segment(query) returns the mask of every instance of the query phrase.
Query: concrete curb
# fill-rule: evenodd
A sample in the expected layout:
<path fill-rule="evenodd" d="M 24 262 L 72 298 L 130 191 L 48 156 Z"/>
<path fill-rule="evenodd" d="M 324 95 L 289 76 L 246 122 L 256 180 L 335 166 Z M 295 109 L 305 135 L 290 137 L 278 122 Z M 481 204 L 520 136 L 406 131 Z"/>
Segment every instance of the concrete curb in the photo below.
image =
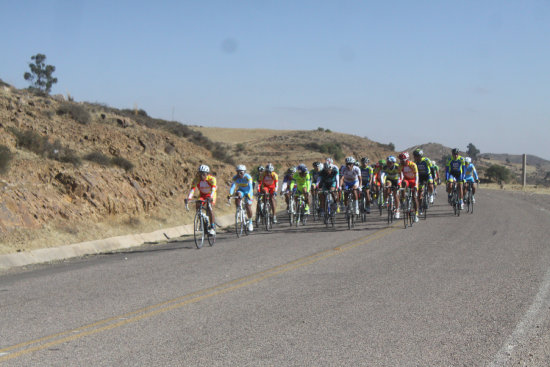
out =
<path fill-rule="evenodd" d="M 42 263 L 93 254 L 99 254 L 143 245 L 146 243 L 164 241 L 188 235 L 193 234 L 193 224 L 179 226 L 163 229 L 148 233 L 123 235 L 104 239 L 88 241 L 69 245 L 49 248 L 39 249 L 26 252 L 0 255 L 0 270 L 6 270 L 10 268 Z M 216 218 L 216 224 L 222 228 L 230 226 L 234 223 L 234 213 Z"/>

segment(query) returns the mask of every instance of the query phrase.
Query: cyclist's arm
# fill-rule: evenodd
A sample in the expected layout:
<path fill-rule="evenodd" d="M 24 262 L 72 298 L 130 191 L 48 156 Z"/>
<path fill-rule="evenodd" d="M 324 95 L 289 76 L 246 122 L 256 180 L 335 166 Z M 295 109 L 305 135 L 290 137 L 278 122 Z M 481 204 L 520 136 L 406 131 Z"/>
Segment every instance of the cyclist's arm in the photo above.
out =
<path fill-rule="evenodd" d="M 234 180 L 231 186 L 229 191 L 229 195 L 232 196 L 234 193 L 236 186 L 236 184 Z"/>

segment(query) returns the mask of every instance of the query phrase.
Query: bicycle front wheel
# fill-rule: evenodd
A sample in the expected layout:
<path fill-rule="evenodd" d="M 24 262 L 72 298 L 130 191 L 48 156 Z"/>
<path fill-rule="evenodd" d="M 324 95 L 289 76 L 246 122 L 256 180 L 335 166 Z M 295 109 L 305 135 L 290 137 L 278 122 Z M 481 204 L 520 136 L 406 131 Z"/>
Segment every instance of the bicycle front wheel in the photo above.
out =
<path fill-rule="evenodd" d="M 194 220 L 194 239 L 196 246 L 198 249 L 202 248 L 204 241 L 205 234 L 206 230 L 202 216 L 202 213 L 198 212 L 196 213 Z"/>
<path fill-rule="evenodd" d="M 235 216 L 235 226 L 237 237 L 241 237 L 243 234 L 244 227 L 243 225 L 244 223 L 241 210 L 237 209 Z"/>
<path fill-rule="evenodd" d="M 265 221 L 265 227 L 266 231 L 270 231 L 272 226 L 272 223 L 271 210 L 269 202 L 266 202 L 264 206 L 265 213 L 264 217 Z"/>

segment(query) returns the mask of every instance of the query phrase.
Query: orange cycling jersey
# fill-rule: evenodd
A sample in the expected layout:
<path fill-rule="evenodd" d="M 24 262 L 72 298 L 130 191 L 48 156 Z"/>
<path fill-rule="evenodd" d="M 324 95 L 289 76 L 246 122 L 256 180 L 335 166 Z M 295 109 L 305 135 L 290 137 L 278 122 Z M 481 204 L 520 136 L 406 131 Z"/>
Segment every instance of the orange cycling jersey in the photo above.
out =
<path fill-rule="evenodd" d="M 259 177 L 258 183 L 259 181 L 260 185 L 260 186 L 267 187 L 277 186 L 278 184 L 278 176 L 276 172 L 272 172 L 269 174 L 266 172 L 262 172 Z"/>
<path fill-rule="evenodd" d="M 417 166 L 414 162 L 410 161 L 408 161 L 408 162 L 402 165 L 401 166 L 401 171 L 403 175 L 406 180 L 413 180 L 417 178 L 418 176 L 418 170 Z"/>
<path fill-rule="evenodd" d="M 199 190 L 201 198 L 210 197 L 215 201 L 216 195 L 216 178 L 209 174 L 204 180 L 199 179 L 195 179 L 188 197 L 190 199 L 192 199 L 195 189 Z"/>

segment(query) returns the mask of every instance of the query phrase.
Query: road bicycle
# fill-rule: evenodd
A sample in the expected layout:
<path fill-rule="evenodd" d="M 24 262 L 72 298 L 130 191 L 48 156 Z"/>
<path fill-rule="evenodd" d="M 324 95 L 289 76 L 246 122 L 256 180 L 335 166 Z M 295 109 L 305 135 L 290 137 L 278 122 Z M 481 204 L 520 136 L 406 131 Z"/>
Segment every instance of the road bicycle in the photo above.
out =
<path fill-rule="evenodd" d="M 305 198 L 303 193 L 300 193 L 296 195 L 293 194 L 291 198 L 294 203 L 295 201 L 295 203 L 294 207 L 295 211 L 293 218 L 294 219 L 294 223 L 297 227 L 299 223 L 300 223 L 305 226 L 307 222 L 307 218 L 308 214 L 306 213 L 305 206 L 306 206 L 305 202 Z"/>
<path fill-rule="evenodd" d="M 345 215 L 346 217 L 346 221 L 348 225 L 348 229 L 354 228 L 355 226 L 355 217 L 356 219 L 355 208 L 356 208 L 354 194 L 355 189 L 346 189 L 348 190 L 344 190 L 344 194 L 345 200 L 347 203 Z"/>
<path fill-rule="evenodd" d="M 212 210 L 211 203 L 208 201 L 201 199 L 186 201 L 185 205 L 188 212 L 189 210 L 188 203 L 199 202 L 201 204 L 197 206 L 196 213 L 194 219 L 194 241 L 197 248 L 199 249 L 203 247 L 205 236 L 210 246 L 214 246 L 216 239 L 216 234 L 209 233 L 210 221 L 207 212 Z"/>
<path fill-rule="evenodd" d="M 401 210 L 403 215 L 404 227 L 405 229 L 412 226 L 414 222 L 415 210 L 413 200 L 414 202 L 413 195 L 413 191 L 409 187 L 398 189 L 405 194 L 401 198 Z"/>
<path fill-rule="evenodd" d="M 249 223 L 252 219 L 248 219 L 246 211 L 243 202 L 249 198 L 245 197 L 241 199 L 239 204 L 236 208 L 235 215 L 235 229 L 237 237 L 241 237 L 241 236 L 249 234 Z M 239 196 L 232 196 L 229 198 L 228 205 L 229 205 L 231 199 L 239 199 Z"/>
<path fill-rule="evenodd" d="M 320 219 L 320 210 L 319 197 L 318 190 L 312 190 L 310 210 L 313 220 L 316 221 Z"/>
<path fill-rule="evenodd" d="M 460 216 L 461 209 L 458 190 L 458 185 L 456 181 L 452 182 L 451 194 L 450 203 L 453 208 L 455 216 Z"/>
<path fill-rule="evenodd" d="M 272 231 L 273 220 L 270 199 L 270 195 L 267 193 L 261 193 L 258 198 L 260 210 L 260 213 L 257 212 L 257 219 L 259 214 L 261 219 L 261 223 L 267 231 Z M 257 227 L 260 227 L 257 222 Z"/>
<path fill-rule="evenodd" d="M 381 217 L 382 215 L 385 204 L 384 194 L 384 190 L 383 186 L 379 186 L 377 190 L 377 203 L 380 215 Z"/>
<path fill-rule="evenodd" d="M 332 227 L 334 227 L 334 214 L 335 214 L 333 210 L 333 200 L 331 192 L 327 190 L 322 190 L 322 194 L 324 197 L 324 215 L 323 219 L 325 224 L 327 228 Z"/>
<path fill-rule="evenodd" d="M 426 183 L 421 183 L 419 186 L 419 207 L 420 205 L 419 211 L 419 215 L 423 217 L 423 219 L 426 219 L 429 206 L 429 195 L 428 188 Z"/>
<path fill-rule="evenodd" d="M 467 208 L 467 212 L 472 213 L 473 213 L 474 206 L 473 195 L 473 188 L 474 182 L 465 182 L 465 184 L 464 203 L 465 203 Z"/>
<path fill-rule="evenodd" d="M 396 193 L 399 187 L 392 185 L 390 190 L 390 194 L 388 198 L 387 199 L 387 220 L 388 224 L 392 224 L 395 216 L 395 211 L 396 211 L 395 207 L 396 203 Z"/>
<path fill-rule="evenodd" d="M 361 220 L 362 222 L 366 222 L 368 212 L 370 212 L 370 202 L 369 202 L 366 194 L 366 190 L 370 190 L 371 195 L 373 194 L 372 189 L 366 188 L 362 188 L 359 200 L 360 214 Z"/>

